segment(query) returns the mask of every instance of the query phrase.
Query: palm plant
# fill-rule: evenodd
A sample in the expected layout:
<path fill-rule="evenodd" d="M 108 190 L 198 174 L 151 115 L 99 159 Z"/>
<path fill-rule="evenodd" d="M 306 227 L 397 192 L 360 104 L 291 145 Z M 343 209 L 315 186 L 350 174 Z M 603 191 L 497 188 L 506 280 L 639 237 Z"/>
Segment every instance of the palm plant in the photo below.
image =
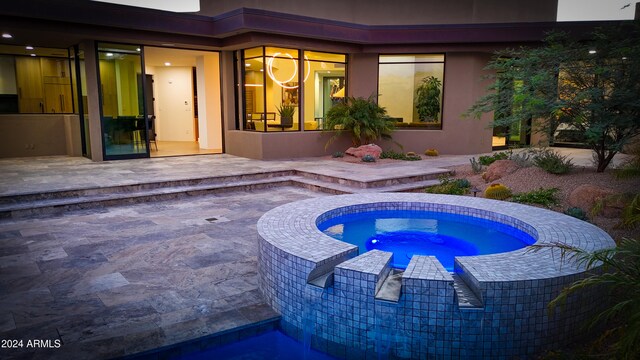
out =
<path fill-rule="evenodd" d="M 391 134 L 395 127 L 393 119 L 386 115 L 386 110 L 378 105 L 374 100 L 374 96 L 372 95 L 367 98 L 357 97 L 348 97 L 334 106 L 327 112 L 324 127 L 324 131 L 335 131 L 335 134 L 330 138 L 325 147 L 327 147 L 343 132 L 349 132 L 354 146 L 358 146 L 371 143 L 379 139 L 391 139 Z"/>
<path fill-rule="evenodd" d="M 623 239 L 617 247 L 590 252 L 563 244 L 555 244 L 533 245 L 533 252 L 543 248 L 560 248 L 562 259 L 567 259 L 590 270 L 602 265 L 602 271 L 595 272 L 589 276 L 573 283 L 562 291 L 559 295 L 548 304 L 548 308 L 551 312 L 559 305 L 563 304 L 570 295 L 583 289 L 595 287 L 602 288 L 602 294 L 611 294 L 611 300 L 603 311 L 593 317 L 587 325 L 591 328 L 595 325 L 604 323 L 611 328 L 601 336 L 601 340 L 608 338 L 612 340 L 612 349 L 616 353 L 606 354 L 607 358 L 636 359 L 640 351 L 640 241 L 633 239 Z"/>

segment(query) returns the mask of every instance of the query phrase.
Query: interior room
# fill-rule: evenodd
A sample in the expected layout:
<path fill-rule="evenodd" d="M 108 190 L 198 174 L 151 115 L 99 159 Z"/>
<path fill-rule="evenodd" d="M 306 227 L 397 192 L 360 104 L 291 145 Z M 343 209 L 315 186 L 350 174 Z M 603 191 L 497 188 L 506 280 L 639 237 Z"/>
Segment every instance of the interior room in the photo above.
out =
<path fill-rule="evenodd" d="M 146 93 L 148 114 L 150 115 L 149 147 L 151 157 L 222 153 L 222 129 L 220 117 L 220 104 L 219 58 L 218 53 L 212 52 L 153 47 L 144 47 L 144 59 L 147 84 Z"/>

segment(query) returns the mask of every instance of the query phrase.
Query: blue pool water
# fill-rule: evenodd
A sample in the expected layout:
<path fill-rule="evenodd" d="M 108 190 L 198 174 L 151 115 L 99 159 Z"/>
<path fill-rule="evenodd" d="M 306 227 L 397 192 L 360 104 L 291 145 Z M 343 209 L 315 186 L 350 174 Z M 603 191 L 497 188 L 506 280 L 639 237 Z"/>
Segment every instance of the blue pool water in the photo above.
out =
<path fill-rule="evenodd" d="M 370 211 L 338 216 L 318 224 L 318 228 L 329 236 L 358 246 L 361 253 L 374 249 L 393 252 L 392 267 L 405 269 L 413 255 L 434 255 L 448 271 L 454 271 L 454 257 L 480 255 L 513 251 L 535 243 L 535 239 L 528 234 L 511 226 L 493 221 L 462 215 L 438 212 L 388 210 L 390 211 Z"/>
<path fill-rule="evenodd" d="M 186 360 L 202 360 L 206 359 L 225 360 L 315 360 L 333 360 L 335 358 L 323 353 L 310 349 L 305 349 L 303 344 L 291 338 L 279 331 L 275 330 L 244 339 L 225 345 L 184 356 L 179 359 Z"/>

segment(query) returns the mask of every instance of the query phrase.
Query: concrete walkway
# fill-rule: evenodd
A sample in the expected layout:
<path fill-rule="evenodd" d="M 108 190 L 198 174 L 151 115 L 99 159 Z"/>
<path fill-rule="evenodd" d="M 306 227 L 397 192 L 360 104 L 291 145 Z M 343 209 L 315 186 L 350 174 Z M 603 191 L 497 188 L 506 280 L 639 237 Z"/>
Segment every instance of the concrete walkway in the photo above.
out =
<path fill-rule="evenodd" d="M 23 340 L 23 347 L 19 349 L 0 348 L 1 359 L 32 359 L 51 358 L 68 359 L 109 358 L 133 354 L 274 319 L 278 316 L 263 301 L 257 287 L 257 255 L 256 222 L 263 213 L 279 205 L 325 194 L 292 187 L 278 187 L 273 189 L 212 194 L 185 198 L 71 211 L 53 216 L 39 216 L 22 219 L 0 219 L 0 339 Z M 0 160 L 0 194 L 5 195 L 130 184 L 295 169 L 345 178 L 368 180 L 429 169 L 468 163 L 469 156 L 442 156 L 421 161 L 370 165 L 352 164 L 326 159 L 300 159 L 285 161 L 259 161 L 224 155 L 194 156 L 95 163 L 83 158 L 56 157 Z M 62 340 L 61 348 L 26 348 L 27 340 Z M 575 155 L 578 165 L 590 158 L 589 151 L 563 150 Z"/>

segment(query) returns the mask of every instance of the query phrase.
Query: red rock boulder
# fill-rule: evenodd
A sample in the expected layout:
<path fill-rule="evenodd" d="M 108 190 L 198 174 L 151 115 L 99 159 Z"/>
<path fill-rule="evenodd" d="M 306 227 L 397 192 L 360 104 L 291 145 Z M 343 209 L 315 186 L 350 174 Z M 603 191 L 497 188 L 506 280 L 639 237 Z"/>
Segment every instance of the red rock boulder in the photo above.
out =
<path fill-rule="evenodd" d="M 382 149 L 378 146 L 374 144 L 367 144 L 369 145 L 364 145 L 357 147 L 352 147 L 346 150 L 345 153 L 354 157 L 361 158 L 366 155 L 370 155 L 377 159 L 379 159 L 381 152 L 382 154 Z"/>
<path fill-rule="evenodd" d="M 621 214 L 625 204 L 619 192 L 609 188 L 588 184 L 583 184 L 574 189 L 569 196 L 568 202 L 571 206 L 580 208 L 587 212 L 591 212 L 596 204 L 601 204 L 602 208 L 601 214 L 605 217 L 610 218 L 619 217 Z"/>
<path fill-rule="evenodd" d="M 519 168 L 517 164 L 513 161 L 509 160 L 498 160 L 490 164 L 483 176 L 483 179 L 487 182 L 492 182 L 501 178 L 509 174 L 515 172 Z"/>

